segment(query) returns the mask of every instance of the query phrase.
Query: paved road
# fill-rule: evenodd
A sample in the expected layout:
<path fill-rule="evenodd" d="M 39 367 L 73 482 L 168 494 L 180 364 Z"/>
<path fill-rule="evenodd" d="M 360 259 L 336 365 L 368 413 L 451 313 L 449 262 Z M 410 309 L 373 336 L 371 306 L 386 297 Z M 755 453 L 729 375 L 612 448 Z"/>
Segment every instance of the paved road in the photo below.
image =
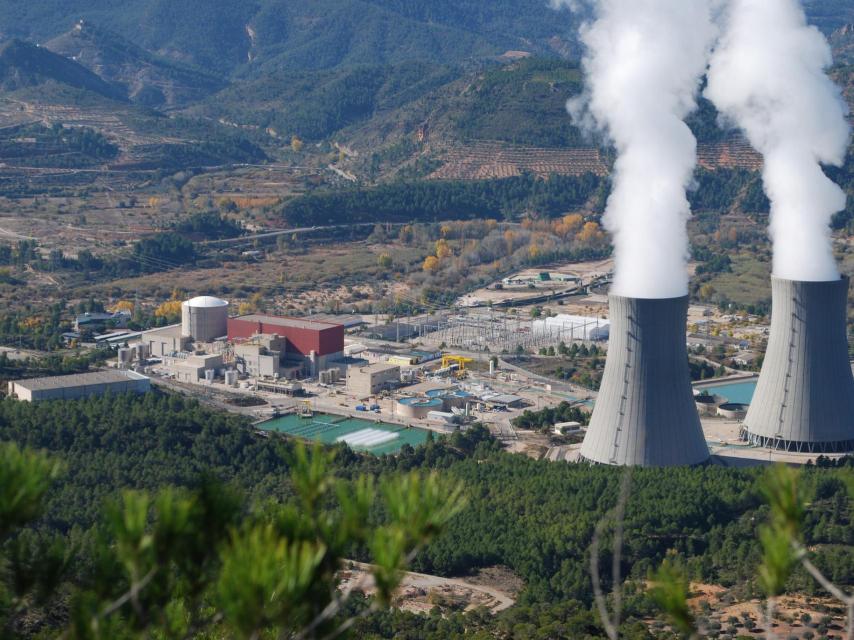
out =
<path fill-rule="evenodd" d="M 364 227 L 368 226 L 372 227 L 378 224 L 396 226 L 400 226 L 405 223 L 391 223 L 376 221 L 374 222 L 355 223 L 347 224 L 299 227 L 288 229 L 284 229 L 249 235 L 243 235 L 238 237 L 225 239 L 204 241 L 199 244 L 212 246 L 216 245 L 220 246 L 250 241 L 275 237 L 283 235 L 313 231 L 331 230 L 343 228 Z"/>

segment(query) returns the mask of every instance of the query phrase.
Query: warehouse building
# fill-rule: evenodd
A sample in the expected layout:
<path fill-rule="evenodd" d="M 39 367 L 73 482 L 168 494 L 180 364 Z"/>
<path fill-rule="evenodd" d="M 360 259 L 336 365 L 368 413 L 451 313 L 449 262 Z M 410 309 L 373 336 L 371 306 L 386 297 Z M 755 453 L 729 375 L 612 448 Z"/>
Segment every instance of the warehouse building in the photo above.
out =
<path fill-rule="evenodd" d="M 227 319 L 228 339 L 236 343 L 260 335 L 276 335 L 284 340 L 285 359 L 290 362 L 301 364 L 305 373 L 313 378 L 321 370 L 329 368 L 332 362 L 340 361 L 344 354 L 344 325 L 306 318 L 294 318 L 257 314 L 251 314 Z"/>
<path fill-rule="evenodd" d="M 365 397 L 373 395 L 385 390 L 397 387 L 400 383 L 400 366 L 385 363 L 377 363 L 363 366 L 352 366 L 348 368 L 346 383 L 347 391 L 359 397 Z"/>
<path fill-rule="evenodd" d="M 109 370 L 88 373 L 38 378 L 8 382 L 8 394 L 23 401 L 33 401 L 80 398 L 108 393 L 144 393 L 150 390 L 150 379 L 132 371 Z"/>

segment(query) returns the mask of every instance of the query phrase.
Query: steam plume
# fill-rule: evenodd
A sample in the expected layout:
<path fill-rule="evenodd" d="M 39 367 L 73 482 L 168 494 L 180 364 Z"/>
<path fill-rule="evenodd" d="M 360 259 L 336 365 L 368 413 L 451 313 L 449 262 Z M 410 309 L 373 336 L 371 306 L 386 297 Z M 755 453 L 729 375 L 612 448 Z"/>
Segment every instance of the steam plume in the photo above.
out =
<path fill-rule="evenodd" d="M 587 51 L 583 63 L 588 80 L 585 95 L 567 105 L 575 120 L 608 134 L 617 150 L 612 189 L 604 219 L 605 227 L 612 233 L 615 246 L 616 270 L 612 293 L 635 298 L 671 298 L 687 294 L 686 258 L 688 245 L 686 223 L 691 211 L 685 194 L 696 164 L 696 139 L 683 120 L 696 106 L 695 97 L 716 33 L 709 0 L 597 0 L 593 3 L 596 19 L 582 28 L 581 37 Z M 568 0 L 552 3 L 573 5 Z"/>
<path fill-rule="evenodd" d="M 819 163 L 840 165 L 844 160 L 849 134 L 845 116 L 847 109 L 838 90 L 823 71 L 832 63 L 830 48 L 820 32 L 807 24 L 803 11 L 797 0 L 731 0 L 723 36 L 712 58 L 705 94 L 724 116 L 734 121 L 744 132 L 753 146 L 765 156 L 763 183 L 771 204 L 771 233 L 774 244 L 774 275 L 785 279 L 808 281 L 829 281 L 839 277 L 832 251 L 829 224 L 832 214 L 845 208 L 845 193 L 824 174 Z"/>

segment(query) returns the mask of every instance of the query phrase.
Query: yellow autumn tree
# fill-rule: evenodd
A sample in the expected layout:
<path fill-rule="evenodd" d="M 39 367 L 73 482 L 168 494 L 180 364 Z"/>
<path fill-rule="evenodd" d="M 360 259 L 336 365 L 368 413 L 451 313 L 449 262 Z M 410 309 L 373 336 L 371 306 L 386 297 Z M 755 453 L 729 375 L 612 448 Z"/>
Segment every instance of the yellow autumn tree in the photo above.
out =
<path fill-rule="evenodd" d="M 441 239 L 436 242 L 436 257 L 440 260 L 444 259 L 450 256 L 452 252 L 446 240 Z"/>
<path fill-rule="evenodd" d="M 714 295 L 716 291 L 715 287 L 710 284 L 706 283 L 700 287 L 699 292 L 699 296 L 701 300 L 707 301 L 711 300 Z"/>
<path fill-rule="evenodd" d="M 579 233 L 577 234 L 576 239 L 580 243 L 588 246 L 595 245 L 604 241 L 605 236 L 598 224 L 598 223 L 590 221 L 584 224 Z"/>
<path fill-rule="evenodd" d="M 508 253 L 512 253 L 515 239 L 516 235 L 513 231 L 508 229 L 504 232 L 503 236 L 505 241 Z"/>
<path fill-rule="evenodd" d="M 393 263 L 391 256 L 387 253 L 384 252 L 379 255 L 377 259 L 378 266 L 384 269 L 387 269 L 391 267 Z"/>
<path fill-rule="evenodd" d="M 302 140 L 298 136 L 294 135 L 291 139 L 290 145 L 293 152 L 298 153 L 303 149 L 304 144 Z"/>
<path fill-rule="evenodd" d="M 172 299 L 164 302 L 156 308 L 154 313 L 155 317 L 160 317 L 170 319 L 178 318 L 181 314 L 181 306 L 182 302 L 180 300 Z"/>
<path fill-rule="evenodd" d="M 133 313 L 134 309 L 134 303 L 129 300 L 120 300 L 110 307 L 110 311 L 114 312 L 126 311 L 124 312 Z"/>
<path fill-rule="evenodd" d="M 583 225 L 583 217 L 579 214 L 568 214 L 553 223 L 553 230 L 556 235 L 564 238 L 576 235 Z"/>
<path fill-rule="evenodd" d="M 534 259 L 538 258 L 541 254 L 541 249 L 535 244 L 530 244 L 528 248 L 528 252 L 529 258 Z"/>
<path fill-rule="evenodd" d="M 427 272 L 434 273 L 438 270 L 440 264 L 439 259 L 435 256 L 430 255 L 426 258 L 423 264 L 423 270 Z"/>

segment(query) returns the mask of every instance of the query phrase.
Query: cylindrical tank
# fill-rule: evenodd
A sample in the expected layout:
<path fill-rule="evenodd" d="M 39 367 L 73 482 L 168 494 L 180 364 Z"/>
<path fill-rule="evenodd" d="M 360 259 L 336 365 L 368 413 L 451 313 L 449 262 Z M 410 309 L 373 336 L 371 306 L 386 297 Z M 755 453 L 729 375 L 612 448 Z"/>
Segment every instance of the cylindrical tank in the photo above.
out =
<path fill-rule="evenodd" d="M 235 370 L 227 370 L 224 375 L 225 379 L 225 384 L 230 387 L 236 387 L 238 380 L 238 372 Z"/>
<path fill-rule="evenodd" d="M 742 403 L 722 403 L 717 409 L 717 415 L 721 417 L 729 419 L 742 420 L 744 419 L 749 406 Z"/>
<path fill-rule="evenodd" d="M 610 295 L 609 299 L 610 311 L 610 328 L 609 345 L 604 374 L 590 424 L 581 448 L 582 457 L 591 462 L 614 465 L 667 466 L 701 464 L 710 457 L 702 431 L 691 387 L 686 342 L 687 296 L 667 299 L 641 299 Z"/>
<path fill-rule="evenodd" d="M 701 395 L 694 395 L 695 404 L 698 411 L 701 415 L 711 415 L 716 412 L 717 398 L 713 395 L 709 394 Z"/>
<path fill-rule="evenodd" d="M 228 302 L 215 297 L 207 296 L 200 296 L 184 302 L 182 306 L 182 336 L 190 337 L 199 342 L 208 342 L 216 338 L 227 335 Z"/>
<path fill-rule="evenodd" d="M 443 406 L 441 398 L 404 397 L 398 400 L 397 413 L 402 418 L 425 419 L 431 411 L 441 410 Z"/>
<path fill-rule="evenodd" d="M 848 357 L 847 312 L 848 277 L 822 282 L 796 281 L 772 277 L 772 316 L 770 336 L 760 376 L 744 422 L 745 426 L 742 437 L 756 445 L 789 451 L 818 452 L 854 451 L 854 379 Z"/>
<path fill-rule="evenodd" d="M 118 361 L 119 365 L 127 365 L 133 361 L 134 351 L 130 348 L 118 348 Z"/>

